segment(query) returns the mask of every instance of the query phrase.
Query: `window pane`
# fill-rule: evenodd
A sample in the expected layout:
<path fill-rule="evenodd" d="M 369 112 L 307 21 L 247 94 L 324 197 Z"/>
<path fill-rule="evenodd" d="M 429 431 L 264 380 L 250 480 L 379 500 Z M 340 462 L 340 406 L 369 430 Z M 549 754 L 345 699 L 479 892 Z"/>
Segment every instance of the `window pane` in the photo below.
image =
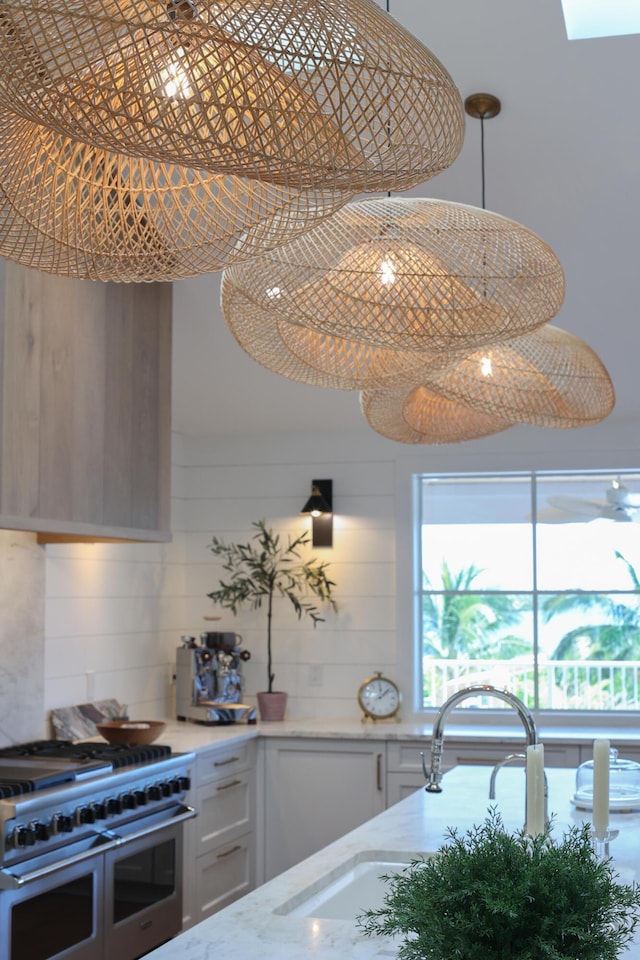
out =
<path fill-rule="evenodd" d="M 422 569 L 424 585 L 435 589 L 447 588 L 452 581 L 456 588 L 519 590 L 530 589 L 532 580 L 531 486 L 529 477 L 471 478 L 424 478 L 422 490 Z"/>
<path fill-rule="evenodd" d="M 539 477 L 537 483 L 537 587 L 543 590 L 635 590 L 634 571 L 640 572 L 640 540 L 638 527 L 635 521 L 640 520 L 640 497 L 638 479 L 628 476 L 614 477 L 613 481 L 620 486 L 613 488 L 611 475 L 561 477 Z"/>
<path fill-rule="evenodd" d="M 640 659 L 640 599 L 637 595 L 566 593 L 542 595 L 539 602 L 539 634 L 541 650 L 548 669 L 546 680 L 546 702 L 540 705 L 550 709 L 603 710 L 635 710 L 640 706 L 639 685 Z"/>
<path fill-rule="evenodd" d="M 509 689 L 529 705 L 534 706 L 532 599 L 529 595 L 467 593 L 463 594 L 424 594 L 422 607 L 423 639 L 423 687 L 424 707 L 438 706 L 457 690 L 467 685 L 483 683 Z M 506 706 L 503 702 L 493 699 L 480 705 L 496 709 Z M 459 708 L 478 709 L 478 701 L 470 701 Z"/>
<path fill-rule="evenodd" d="M 455 691 L 472 684 L 486 683 L 510 690 L 530 706 L 545 710 L 638 710 L 640 703 L 640 473 L 563 473 L 422 477 L 418 531 L 417 605 L 424 708 L 438 707 Z M 460 709 L 509 709 L 500 700 L 466 701 Z"/>

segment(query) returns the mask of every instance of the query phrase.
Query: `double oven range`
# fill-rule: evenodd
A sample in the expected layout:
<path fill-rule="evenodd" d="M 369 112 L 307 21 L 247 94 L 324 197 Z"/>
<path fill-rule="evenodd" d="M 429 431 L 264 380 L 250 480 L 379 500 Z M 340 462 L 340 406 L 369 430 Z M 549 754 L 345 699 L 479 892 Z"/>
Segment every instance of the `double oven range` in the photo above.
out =
<path fill-rule="evenodd" d="M 121 746 L 92 742 L 51 741 L 36 742 L 0 749 L 0 960 L 135 960 L 178 933 L 182 923 L 182 871 L 184 822 L 196 813 L 186 802 L 194 754 L 174 754 L 163 745 Z"/>

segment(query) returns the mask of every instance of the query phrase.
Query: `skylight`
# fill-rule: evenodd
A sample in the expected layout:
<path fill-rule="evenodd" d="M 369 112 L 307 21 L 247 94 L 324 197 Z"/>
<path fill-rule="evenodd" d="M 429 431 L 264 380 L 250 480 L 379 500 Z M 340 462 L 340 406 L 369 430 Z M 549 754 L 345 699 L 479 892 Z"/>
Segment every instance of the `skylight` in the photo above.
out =
<path fill-rule="evenodd" d="M 569 0 L 562 0 L 563 9 L 568 39 L 582 39 L 609 36 L 616 36 L 640 33 L 640 0 Z"/>

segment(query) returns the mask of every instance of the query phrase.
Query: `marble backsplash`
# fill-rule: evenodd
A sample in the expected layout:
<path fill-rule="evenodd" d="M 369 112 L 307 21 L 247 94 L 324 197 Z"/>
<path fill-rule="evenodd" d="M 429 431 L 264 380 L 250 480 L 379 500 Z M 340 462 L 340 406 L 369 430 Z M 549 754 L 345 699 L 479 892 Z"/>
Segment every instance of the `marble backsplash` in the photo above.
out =
<path fill-rule="evenodd" d="M 44 621 L 45 599 L 45 550 L 37 544 L 36 534 L 0 529 L 0 746 L 39 738 L 45 735 L 44 694 Z"/>

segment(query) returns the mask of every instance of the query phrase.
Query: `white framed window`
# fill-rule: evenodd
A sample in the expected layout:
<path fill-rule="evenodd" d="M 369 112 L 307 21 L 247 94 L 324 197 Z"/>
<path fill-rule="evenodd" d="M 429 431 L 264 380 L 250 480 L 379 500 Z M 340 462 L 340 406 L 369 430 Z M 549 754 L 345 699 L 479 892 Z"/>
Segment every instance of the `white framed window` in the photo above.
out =
<path fill-rule="evenodd" d="M 414 638 L 419 710 L 427 712 L 438 707 L 453 691 L 472 684 L 487 683 L 511 690 L 534 710 L 560 715 L 623 714 L 640 709 L 640 471 L 529 471 L 488 474 L 422 474 L 415 476 L 414 537 Z M 499 709 L 499 701 L 487 697 L 486 708 Z M 467 710 L 477 710 L 479 701 L 473 700 Z"/>

